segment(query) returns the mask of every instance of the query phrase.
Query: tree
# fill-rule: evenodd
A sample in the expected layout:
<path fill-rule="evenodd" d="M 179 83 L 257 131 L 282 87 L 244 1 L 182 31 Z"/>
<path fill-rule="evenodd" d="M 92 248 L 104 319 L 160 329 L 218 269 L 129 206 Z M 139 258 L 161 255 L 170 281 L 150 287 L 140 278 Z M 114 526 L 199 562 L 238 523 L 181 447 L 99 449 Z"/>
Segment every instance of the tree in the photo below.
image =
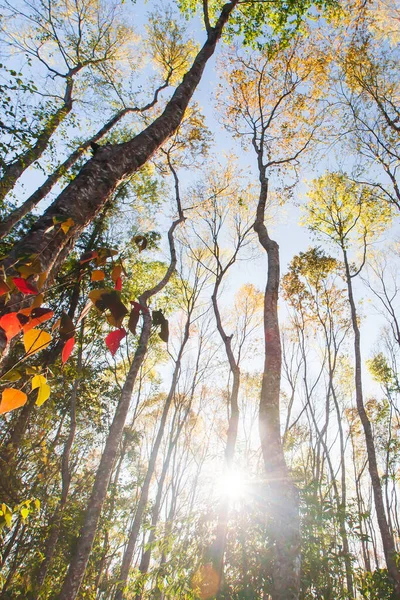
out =
<path fill-rule="evenodd" d="M 316 181 L 309 195 L 310 199 L 306 209 L 307 221 L 311 230 L 326 236 L 339 247 L 343 258 L 354 338 L 355 384 L 357 410 L 363 427 L 368 456 L 368 465 L 373 489 L 376 512 L 388 570 L 393 583 L 396 595 L 400 597 L 400 575 L 395 558 L 396 552 L 393 537 L 389 529 L 383 501 L 381 483 L 378 471 L 375 446 L 371 423 L 364 405 L 362 375 L 361 339 L 356 304 L 354 297 L 352 280 L 361 272 L 365 262 L 368 245 L 390 218 L 390 209 L 369 187 L 357 185 L 349 181 L 341 174 L 329 173 Z M 360 265 L 357 269 L 350 262 L 348 255 L 350 244 L 356 242 L 361 246 L 363 257 Z"/>

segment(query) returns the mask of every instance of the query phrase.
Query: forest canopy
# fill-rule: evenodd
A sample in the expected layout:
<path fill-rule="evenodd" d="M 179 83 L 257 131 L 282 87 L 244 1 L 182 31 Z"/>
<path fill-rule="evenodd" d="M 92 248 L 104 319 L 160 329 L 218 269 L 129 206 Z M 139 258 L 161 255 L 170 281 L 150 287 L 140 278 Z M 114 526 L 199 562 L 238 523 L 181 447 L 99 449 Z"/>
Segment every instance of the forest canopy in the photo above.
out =
<path fill-rule="evenodd" d="M 262 0 L 133 2 L 124 0 L 0 0 L 0 600 L 400 600 L 400 382 L 399 259 L 400 159 L 400 6 L 396 0 Z"/>

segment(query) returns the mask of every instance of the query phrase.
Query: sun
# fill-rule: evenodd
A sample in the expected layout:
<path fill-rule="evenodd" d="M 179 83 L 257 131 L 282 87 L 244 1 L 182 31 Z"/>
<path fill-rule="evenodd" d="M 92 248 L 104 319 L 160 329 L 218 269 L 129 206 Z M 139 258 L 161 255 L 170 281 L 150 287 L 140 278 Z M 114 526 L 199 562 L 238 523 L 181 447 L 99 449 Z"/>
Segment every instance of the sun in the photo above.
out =
<path fill-rule="evenodd" d="M 232 501 L 238 501 L 243 499 L 246 495 L 248 491 L 248 479 L 246 474 L 241 470 L 236 468 L 232 468 L 225 471 L 219 478 L 216 485 L 216 492 L 219 497 L 228 499 Z"/>

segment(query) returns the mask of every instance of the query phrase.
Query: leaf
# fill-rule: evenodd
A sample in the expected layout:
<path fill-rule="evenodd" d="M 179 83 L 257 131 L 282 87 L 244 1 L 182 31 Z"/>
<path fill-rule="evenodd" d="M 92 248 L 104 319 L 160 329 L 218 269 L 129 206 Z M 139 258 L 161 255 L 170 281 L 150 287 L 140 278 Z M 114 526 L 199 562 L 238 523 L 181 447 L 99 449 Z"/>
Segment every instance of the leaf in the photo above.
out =
<path fill-rule="evenodd" d="M 21 515 L 24 521 L 29 515 L 29 509 L 25 507 L 23 508 L 22 508 L 20 512 L 21 512 Z"/>
<path fill-rule="evenodd" d="M 111 278 L 114 283 L 120 278 L 122 271 L 123 270 L 121 265 L 115 265 L 111 273 Z"/>
<path fill-rule="evenodd" d="M 35 297 L 31 306 L 31 308 L 35 308 L 40 307 L 44 300 L 44 295 L 41 293 Z M 40 287 L 42 286 L 37 286 Z"/>
<path fill-rule="evenodd" d="M 161 310 L 156 310 L 152 311 L 152 319 L 153 323 L 155 326 L 162 325 L 166 320 Z"/>
<path fill-rule="evenodd" d="M 43 307 L 32 308 L 30 314 L 30 321 L 23 326 L 23 331 L 26 332 L 48 320 L 54 316 L 54 311 L 48 308 Z"/>
<path fill-rule="evenodd" d="M 89 312 L 93 304 L 91 300 L 89 300 L 83 309 L 77 320 L 77 324 L 79 324 L 86 316 Z"/>
<path fill-rule="evenodd" d="M 19 370 L 13 369 L 12 370 L 5 373 L 1 378 L 1 380 L 12 382 L 19 381 L 17 380 L 21 379 L 22 375 Z"/>
<path fill-rule="evenodd" d="M 81 255 L 81 256 L 78 263 L 83 264 L 92 260 L 98 257 L 98 255 L 97 251 L 88 251 Z"/>
<path fill-rule="evenodd" d="M 109 309 L 118 327 L 121 325 L 123 319 L 128 312 L 128 310 L 121 300 L 117 291 L 114 290 L 109 293 L 105 294 L 101 297 L 101 301 L 106 308 Z M 96 302 L 96 307 L 98 304 Z"/>
<path fill-rule="evenodd" d="M 36 295 L 40 293 L 39 292 L 36 287 L 35 287 L 30 283 L 23 278 L 17 277 L 13 277 L 12 280 L 15 285 L 18 289 L 20 291 L 24 294 L 32 294 Z"/>
<path fill-rule="evenodd" d="M 165 319 L 161 326 L 161 330 L 159 334 L 159 337 L 166 343 L 168 343 L 169 335 L 169 327 L 168 320 Z"/>
<path fill-rule="evenodd" d="M 17 316 L 17 312 L 13 312 L 3 315 L 0 319 L 0 326 L 4 331 L 8 342 L 16 335 L 20 332 L 22 326 L 20 321 Z"/>
<path fill-rule="evenodd" d="M 70 337 L 65 343 L 62 352 L 62 361 L 63 365 L 67 361 L 71 354 L 74 347 L 75 341 L 75 337 Z"/>
<path fill-rule="evenodd" d="M 109 333 L 105 339 L 105 342 L 113 357 L 118 349 L 122 340 L 127 334 L 126 330 L 124 328 L 120 328 Z"/>
<path fill-rule="evenodd" d="M 0 296 L 5 294 L 9 292 L 10 290 L 10 288 L 6 282 L 2 279 L 0 279 Z"/>
<path fill-rule="evenodd" d="M 36 401 L 36 406 L 40 406 L 49 398 L 51 389 L 47 382 L 46 378 L 42 375 L 35 375 L 32 380 L 32 390 L 33 390 L 38 388 L 38 393 Z"/>
<path fill-rule="evenodd" d="M 2 414 L 18 408 L 24 405 L 27 401 L 27 395 L 20 390 L 12 388 L 5 388 L 2 393 L 0 405 L 0 414 Z"/>
<path fill-rule="evenodd" d="M 121 291 L 122 289 L 122 280 L 119 276 L 115 283 L 115 290 L 117 291 Z"/>
<path fill-rule="evenodd" d="M 25 350 L 27 355 L 31 355 L 45 348 L 51 343 L 52 337 L 48 332 L 36 329 L 32 329 L 24 334 L 23 339 Z"/>
<path fill-rule="evenodd" d="M 109 288 L 99 288 L 93 290 L 88 294 L 89 298 L 95 306 L 99 312 L 103 312 L 106 308 L 106 306 L 102 301 L 103 296 L 113 291 Z"/>
<path fill-rule="evenodd" d="M 101 281 L 105 279 L 105 274 L 103 270 L 93 270 L 91 276 L 91 280 L 95 282 L 96 281 Z"/>
<path fill-rule="evenodd" d="M 137 303 L 132 303 L 134 304 L 131 311 L 129 318 L 128 324 L 128 328 L 131 333 L 134 334 L 136 333 L 136 329 L 140 314 L 141 310 L 141 305 Z"/>
<path fill-rule="evenodd" d="M 72 218 L 68 218 L 67 220 L 62 222 L 61 224 L 61 228 L 64 233 L 67 234 L 69 230 L 75 223 L 73 219 Z"/>
<path fill-rule="evenodd" d="M 59 332 L 61 339 L 68 339 L 74 336 L 75 334 L 75 327 L 72 320 L 69 316 L 68 314 L 63 311 L 61 317 L 60 323 Z"/>
<path fill-rule="evenodd" d="M 148 243 L 146 237 L 142 235 L 138 235 L 133 237 L 133 241 L 137 246 L 139 250 L 139 253 L 146 249 Z"/>

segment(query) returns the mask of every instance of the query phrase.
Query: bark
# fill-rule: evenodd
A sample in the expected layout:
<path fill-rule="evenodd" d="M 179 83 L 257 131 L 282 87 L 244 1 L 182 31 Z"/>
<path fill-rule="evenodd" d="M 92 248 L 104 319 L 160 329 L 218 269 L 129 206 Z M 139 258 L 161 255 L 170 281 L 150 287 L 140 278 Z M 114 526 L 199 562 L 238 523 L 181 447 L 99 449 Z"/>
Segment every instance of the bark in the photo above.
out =
<path fill-rule="evenodd" d="M 173 222 L 168 234 L 171 257 L 171 262 L 163 278 L 157 285 L 141 294 L 139 301 L 142 307 L 143 324 L 137 348 L 125 382 L 123 386 L 120 399 L 107 438 L 104 449 L 96 475 L 91 495 L 87 507 L 83 525 L 61 590 L 58 596 L 58 600 L 75 600 L 84 576 L 102 510 L 117 454 L 122 438 L 126 419 L 131 402 L 134 384 L 147 351 L 147 347 L 151 332 L 151 317 L 147 305 L 148 300 L 163 289 L 168 282 L 176 267 L 176 254 L 174 242 L 174 230 L 183 220 L 183 213 L 179 209 L 179 219 Z"/>
<path fill-rule="evenodd" d="M 190 324 L 192 311 L 189 311 L 183 338 L 176 361 L 170 389 L 164 406 L 156 438 L 151 452 L 146 474 L 141 491 L 134 519 L 129 533 L 128 542 L 124 552 L 117 588 L 114 598 L 117 600 L 122 600 L 125 595 L 124 591 L 128 581 L 129 573 L 135 548 L 140 530 L 143 516 L 148 500 L 151 482 L 154 472 L 159 451 L 164 434 L 165 428 L 170 407 L 174 397 L 181 371 L 181 363 L 184 350 L 189 339 L 190 329 Z"/>
<path fill-rule="evenodd" d="M 356 402 L 358 414 L 360 418 L 364 433 L 368 459 L 368 465 L 371 481 L 378 524 L 381 536 L 385 559 L 390 579 L 392 580 L 395 592 L 394 599 L 400 600 L 400 573 L 396 563 L 396 550 L 393 538 L 390 531 L 385 511 L 381 482 L 379 475 L 372 426 L 364 406 L 362 377 L 361 339 L 357 312 L 353 293 L 352 278 L 346 248 L 342 245 L 343 256 L 345 267 L 346 279 L 354 338 L 355 374 Z"/>
<path fill-rule="evenodd" d="M 85 227 L 95 218 L 119 183 L 142 167 L 154 153 L 177 129 L 201 78 L 207 62 L 214 52 L 225 25 L 238 0 L 233 1 L 224 5 L 214 28 L 210 30 L 205 43 L 195 58 L 193 64 L 176 89 L 162 114 L 157 118 L 144 130 L 130 141 L 124 143 L 102 147 L 96 153 L 83 167 L 78 175 L 63 191 L 55 201 L 36 222 L 30 231 L 14 248 L 3 264 L 6 269 L 11 268 L 20 255 L 27 254 L 36 254 L 41 263 L 41 271 L 48 271 L 56 261 L 58 256 L 68 242 L 75 242 Z M 53 226 L 53 217 L 64 219 L 73 218 L 74 226 L 65 234 L 60 230 L 45 233 L 49 226 Z"/>
<path fill-rule="evenodd" d="M 42 156 L 47 147 L 51 137 L 61 122 L 62 122 L 72 109 L 73 76 L 81 67 L 72 70 L 66 78 L 67 84 L 62 106 L 52 115 L 39 135 L 33 147 L 28 149 L 22 154 L 12 163 L 4 168 L 2 177 L 0 180 L 0 201 L 2 201 L 5 197 L 13 188 L 16 182 L 26 169 Z"/>
<path fill-rule="evenodd" d="M 279 248 L 277 243 L 270 238 L 264 223 L 264 216 L 268 191 L 268 180 L 259 156 L 260 193 L 254 229 L 258 235 L 259 241 L 267 253 L 268 261 L 267 282 L 264 301 L 265 356 L 259 411 L 259 426 L 262 450 L 267 479 L 268 490 L 270 501 L 268 505 L 271 521 L 271 531 L 274 547 L 274 560 L 271 566 L 272 586 L 271 594 L 272 600 L 298 600 L 300 581 L 300 533 L 298 492 L 290 477 L 285 461 L 281 439 L 280 422 L 281 345 L 277 306 L 280 274 Z"/>

